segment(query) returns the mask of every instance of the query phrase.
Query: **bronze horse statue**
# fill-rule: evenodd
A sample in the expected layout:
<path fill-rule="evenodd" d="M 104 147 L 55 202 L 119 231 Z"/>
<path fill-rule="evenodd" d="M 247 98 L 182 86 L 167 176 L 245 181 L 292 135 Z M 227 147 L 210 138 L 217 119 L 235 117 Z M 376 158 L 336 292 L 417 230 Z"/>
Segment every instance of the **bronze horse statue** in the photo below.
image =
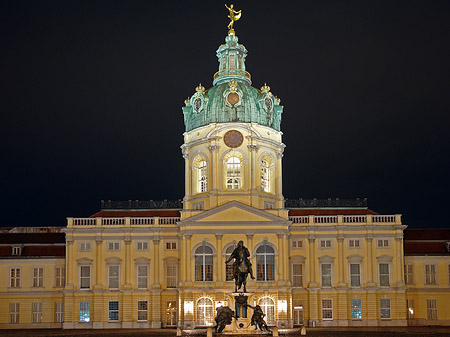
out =
<path fill-rule="evenodd" d="M 243 286 L 243 292 L 246 293 L 246 286 L 248 274 L 250 274 L 251 278 L 254 279 L 256 278 L 253 276 L 252 265 L 249 259 L 250 254 L 247 248 L 244 246 L 243 241 L 239 241 L 238 246 L 235 248 L 230 257 L 225 263 L 227 263 L 234 259 L 233 268 L 235 283 L 235 293 Z"/>

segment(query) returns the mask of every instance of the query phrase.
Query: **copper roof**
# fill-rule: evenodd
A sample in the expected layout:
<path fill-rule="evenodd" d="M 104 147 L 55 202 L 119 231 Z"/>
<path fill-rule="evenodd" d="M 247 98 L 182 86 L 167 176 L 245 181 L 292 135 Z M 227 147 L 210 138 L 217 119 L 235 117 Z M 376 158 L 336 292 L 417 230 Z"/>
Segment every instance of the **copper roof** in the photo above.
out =
<path fill-rule="evenodd" d="M 404 251 L 405 255 L 450 255 L 450 253 L 446 247 L 446 242 L 450 242 L 450 229 L 444 228 L 439 229 L 406 229 L 404 232 Z"/>

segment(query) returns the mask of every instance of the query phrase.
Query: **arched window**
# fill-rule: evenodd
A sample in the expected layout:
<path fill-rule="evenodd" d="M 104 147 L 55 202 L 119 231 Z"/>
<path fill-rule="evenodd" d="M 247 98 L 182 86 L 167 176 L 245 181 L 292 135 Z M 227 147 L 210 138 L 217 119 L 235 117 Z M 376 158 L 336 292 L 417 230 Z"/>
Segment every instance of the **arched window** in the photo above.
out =
<path fill-rule="evenodd" d="M 233 261 L 230 261 L 230 262 L 226 264 L 226 281 L 232 281 L 234 280 L 233 265 Z M 225 256 L 225 261 L 228 260 L 228 259 L 235 248 L 235 245 L 231 245 L 226 249 Z"/>
<path fill-rule="evenodd" d="M 239 189 L 241 186 L 241 162 L 239 158 L 237 157 L 232 157 L 227 160 L 226 168 L 227 170 L 226 180 L 227 188 L 230 189 Z"/>
<path fill-rule="evenodd" d="M 266 160 L 262 160 L 261 165 L 261 187 L 262 191 L 267 192 L 269 192 L 270 188 L 269 169 L 269 164 Z"/>
<path fill-rule="evenodd" d="M 207 191 L 207 164 L 205 160 L 203 160 L 199 162 L 197 170 L 197 190 L 199 193 Z"/>
<path fill-rule="evenodd" d="M 257 269 L 257 281 L 273 281 L 275 273 L 275 257 L 274 250 L 271 246 L 264 242 L 256 251 Z"/>
<path fill-rule="evenodd" d="M 273 299 L 269 297 L 262 297 L 258 302 L 262 310 L 265 314 L 266 315 L 265 317 L 267 324 L 273 324 L 275 321 L 275 308 Z"/>
<path fill-rule="evenodd" d="M 213 251 L 211 247 L 203 243 L 202 245 L 198 247 L 195 251 L 195 281 L 213 281 Z"/>
<path fill-rule="evenodd" d="M 197 325 L 212 325 L 214 317 L 213 304 L 212 300 L 210 298 L 204 297 L 200 298 L 197 302 L 196 315 Z"/>

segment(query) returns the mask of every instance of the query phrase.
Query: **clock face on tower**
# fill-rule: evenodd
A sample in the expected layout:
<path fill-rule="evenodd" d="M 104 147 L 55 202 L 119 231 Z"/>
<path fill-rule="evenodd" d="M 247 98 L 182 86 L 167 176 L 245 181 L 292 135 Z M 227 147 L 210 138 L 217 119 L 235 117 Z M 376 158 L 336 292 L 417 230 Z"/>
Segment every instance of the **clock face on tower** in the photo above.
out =
<path fill-rule="evenodd" d="M 239 131 L 235 130 L 229 130 L 224 136 L 224 141 L 227 146 L 231 148 L 236 148 L 240 146 L 243 142 L 243 136 Z"/>

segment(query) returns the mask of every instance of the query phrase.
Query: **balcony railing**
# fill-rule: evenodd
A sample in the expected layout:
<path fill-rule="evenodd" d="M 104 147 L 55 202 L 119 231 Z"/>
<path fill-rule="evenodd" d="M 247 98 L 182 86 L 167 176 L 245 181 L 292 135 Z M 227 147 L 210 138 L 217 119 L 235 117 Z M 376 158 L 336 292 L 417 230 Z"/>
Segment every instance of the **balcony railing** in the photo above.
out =
<path fill-rule="evenodd" d="M 305 199 L 299 198 L 301 199 L 285 199 L 285 207 L 289 209 L 296 208 L 305 208 L 328 207 L 351 207 L 364 208 L 368 207 L 367 198 L 345 199 L 338 199 L 340 198 L 332 199 L 333 198 L 325 199 Z"/>
<path fill-rule="evenodd" d="M 244 70 L 240 69 L 225 69 L 215 73 L 213 77 L 214 80 L 222 76 L 241 76 L 251 79 L 251 77 L 250 73 Z"/>
<path fill-rule="evenodd" d="M 344 215 L 322 216 L 317 216 L 311 215 L 309 216 L 289 216 L 289 220 L 294 224 L 356 224 L 395 224 L 393 223 L 401 224 L 401 215 Z"/>
<path fill-rule="evenodd" d="M 180 221 L 180 217 L 139 217 L 133 218 L 129 217 L 113 218 L 102 218 L 68 218 L 68 227 L 77 226 L 119 226 L 123 227 L 130 226 L 147 226 L 170 225 L 176 225 Z"/>

